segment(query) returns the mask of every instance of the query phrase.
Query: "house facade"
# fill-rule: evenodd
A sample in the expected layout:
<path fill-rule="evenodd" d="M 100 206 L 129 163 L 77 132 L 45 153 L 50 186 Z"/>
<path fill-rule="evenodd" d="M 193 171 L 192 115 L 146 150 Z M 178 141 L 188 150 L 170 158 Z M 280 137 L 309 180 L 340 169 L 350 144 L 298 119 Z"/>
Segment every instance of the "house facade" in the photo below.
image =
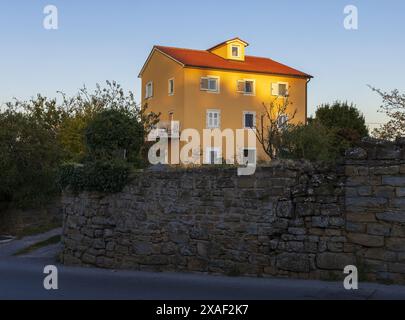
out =
<path fill-rule="evenodd" d="M 180 123 L 180 131 L 188 128 L 197 129 L 202 136 L 203 129 L 241 129 L 252 130 L 265 110 L 263 105 L 276 100 L 281 103 L 288 95 L 290 113 L 297 113 L 292 121 L 296 123 L 305 123 L 307 118 L 307 93 L 308 83 L 312 77 L 307 74 L 267 58 L 249 56 L 245 54 L 248 43 L 238 38 L 223 42 L 207 50 L 197 50 L 159 46 L 155 46 L 152 50 L 139 75 L 142 80 L 142 105 L 148 104 L 149 110 L 161 114 L 159 128 L 170 130 L 172 120 Z M 214 158 L 220 158 L 225 152 L 222 148 L 214 145 L 201 151 L 204 161 L 212 163 Z M 255 150 L 243 150 L 246 156 L 253 157 L 259 160 L 266 160 L 266 155 L 258 142 Z"/>

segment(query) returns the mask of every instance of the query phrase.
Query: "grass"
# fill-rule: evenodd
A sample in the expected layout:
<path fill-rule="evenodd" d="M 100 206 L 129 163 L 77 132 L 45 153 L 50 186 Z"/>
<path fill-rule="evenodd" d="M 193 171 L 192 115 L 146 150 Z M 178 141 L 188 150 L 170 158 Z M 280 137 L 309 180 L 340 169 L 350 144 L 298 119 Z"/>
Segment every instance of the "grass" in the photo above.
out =
<path fill-rule="evenodd" d="M 60 228 L 61 224 L 58 222 L 49 221 L 51 222 L 46 222 L 40 225 L 29 225 L 17 232 L 17 238 L 20 239 L 29 236 L 45 233 L 54 229 Z"/>
<path fill-rule="evenodd" d="M 55 201 L 55 203 L 51 203 L 48 207 L 33 209 L 22 209 L 8 208 L 0 211 L 0 235 L 11 235 L 19 239 L 28 236 L 44 233 L 62 226 L 62 215 L 57 212 L 60 204 Z"/>
<path fill-rule="evenodd" d="M 41 242 L 39 242 L 33 245 L 23 249 L 14 254 L 14 256 L 18 256 L 27 254 L 37 250 L 41 248 L 46 247 L 50 245 L 57 244 L 61 241 L 61 236 L 59 235 L 57 235 Z"/>

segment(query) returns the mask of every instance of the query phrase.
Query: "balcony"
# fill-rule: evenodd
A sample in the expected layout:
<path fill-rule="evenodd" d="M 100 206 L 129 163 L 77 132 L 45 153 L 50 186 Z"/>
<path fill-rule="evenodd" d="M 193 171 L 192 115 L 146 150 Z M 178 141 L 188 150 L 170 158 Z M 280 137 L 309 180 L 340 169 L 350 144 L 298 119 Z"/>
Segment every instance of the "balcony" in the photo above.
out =
<path fill-rule="evenodd" d="M 165 137 L 173 139 L 174 138 L 180 138 L 180 129 L 181 131 L 180 122 L 178 121 L 160 121 L 152 131 L 150 135 L 150 137 L 156 140 L 157 137 L 161 138 Z"/>

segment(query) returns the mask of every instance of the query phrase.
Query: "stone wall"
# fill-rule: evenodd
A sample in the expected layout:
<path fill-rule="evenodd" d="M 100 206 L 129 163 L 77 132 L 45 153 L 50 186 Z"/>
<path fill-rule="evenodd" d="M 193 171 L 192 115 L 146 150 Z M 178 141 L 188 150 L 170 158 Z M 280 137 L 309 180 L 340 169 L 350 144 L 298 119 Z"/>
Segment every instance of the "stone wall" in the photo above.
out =
<path fill-rule="evenodd" d="M 64 194 L 64 249 L 62 257 L 65 264 L 157 271 L 176 271 L 217 273 L 230 275 L 279 276 L 320 279 L 343 279 L 343 267 L 352 264 L 357 265 L 363 279 L 405 282 L 405 147 L 400 144 L 380 144 L 371 142 L 350 151 L 345 162 L 333 168 L 302 162 L 275 162 L 269 166 L 259 168 L 253 177 L 237 177 L 235 169 L 211 168 L 147 171 L 137 174 L 133 181 L 123 192 L 113 195 L 86 193 L 79 195 Z"/>
<path fill-rule="evenodd" d="M 347 242 L 344 250 L 349 253 L 353 253 L 359 266 L 369 279 L 397 283 L 405 283 L 405 145 L 404 141 L 393 144 L 372 142 L 364 142 L 363 146 L 348 152 L 345 168 L 346 182 L 345 192 L 346 234 Z"/>

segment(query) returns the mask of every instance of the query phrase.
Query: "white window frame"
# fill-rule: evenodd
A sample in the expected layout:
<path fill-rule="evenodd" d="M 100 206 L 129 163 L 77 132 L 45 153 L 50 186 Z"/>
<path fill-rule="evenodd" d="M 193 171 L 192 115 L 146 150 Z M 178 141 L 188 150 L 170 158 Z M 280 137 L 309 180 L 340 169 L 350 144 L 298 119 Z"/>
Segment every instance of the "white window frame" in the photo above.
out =
<path fill-rule="evenodd" d="M 239 87 L 239 83 L 242 82 L 244 83 L 244 89 L 243 91 L 239 91 L 238 89 L 238 92 L 242 93 L 247 96 L 255 96 L 256 94 L 256 80 L 254 79 L 242 79 L 237 81 L 237 90 Z M 253 90 L 250 94 L 250 92 L 246 92 L 246 82 L 252 82 L 253 84 Z"/>
<path fill-rule="evenodd" d="M 271 88 L 271 92 L 273 96 L 284 97 L 288 96 L 289 94 L 289 83 L 287 82 L 274 82 L 276 83 L 272 83 Z M 280 95 L 279 85 L 286 85 L 286 96 L 282 95 Z M 277 89 L 274 88 L 274 86 L 277 86 Z"/>
<path fill-rule="evenodd" d="M 153 96 L 154 90 L 153 85 L 153 81 L 150 81 L 146 83 L 145 90 L 145 99 L 151 99 Z M 150 88 L 150 93 L 149 90 L 149 85 L 151 89 Z"/>
<path fill-rule="evenodd" d="M 217 109 L 207 109 L 206 114 L 206 128 L 209 129 L 214 129 L 221 128 L 221 110 Z M 214 113 L 218 114 L 218 122 L 217 126 L 210 126 L 209 121 L 209 117 L 210 113 L 214 114 Z"/>
<path fill-rule="evenodd" d="M 287 114 L 283 114 L 279 117 L 277 125 L 279 129 L 283 129 L 288 125 L 289 121 L 289 116 Z M 283 120 L 285 121 L 280 121 Z"/>
<path fill-rule="evenodd" d="M 232 44 L 234 45 L 231 45 L 231 57 L 234 58 L 241 58 L 241 45 L 236 44 Z M 238 52 L 238 55 L 237 56 L 233 55 L 233 48 L 237 48 Z"/>
<path fill-rule="evenodd" d="M 255 148 L 242 148 L 241 151 L 241 159 L 244 160 L 247 158 L 244 156 L 244 152 L 247 150 L 250 151 L 254 151 L 255 153 L 254 165 L 255 164 L 257 164 L 258 155 L 257 153 L 257 149 Z"/>
<path fill-rule="evenodd" d="M 173 77 L 174 78 L 170 78 L 168 81 L 168 94 L 169 96 L 173 96 L 175 93 L 175 78 Z M 171 82 L 172 84 L 172 88 L 171 87 Z M 171 92 L 170 89 L 171 89 L 173 90 Z"/>
<path fill-rule="evenodd" d="M 244 129 L 255 129 L 256 127 L 256 112 L 252 111 L 245 111 L 243 112 L 242 127 Z M 246 124 L 246 115 L 253 115 L 253 128 L 247 127 Z"/>
<path fill-rule="evenodd" d="M 211 152 L 213 151 L 217 153 L 217 157 L 218 158 L 214 159 L 214 164 L 220 164 L 220 163 L 222 159 L 221 149 L 217 147 L 207 147 L 206 150 L 205 164 L 212 164 L 211 159 Z"/>
<path fill-rule="evenodd" d="M 200 78 L 200 90 L 209 93 L 214 93 L 219 94 L 220 92 L 220 77 L 218 76 L 212 76 L 208 75 L 208 76 Z M 209 89 L 209 81 L 213 79 L 217 81 L 217 89 L 215 90 Z M 201 87 L 201 80 L 204 80 L 202 79 L 207 79 L 208 83 L 208 88 L 206 89 Z"/>

